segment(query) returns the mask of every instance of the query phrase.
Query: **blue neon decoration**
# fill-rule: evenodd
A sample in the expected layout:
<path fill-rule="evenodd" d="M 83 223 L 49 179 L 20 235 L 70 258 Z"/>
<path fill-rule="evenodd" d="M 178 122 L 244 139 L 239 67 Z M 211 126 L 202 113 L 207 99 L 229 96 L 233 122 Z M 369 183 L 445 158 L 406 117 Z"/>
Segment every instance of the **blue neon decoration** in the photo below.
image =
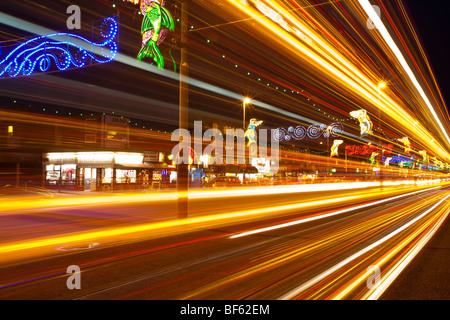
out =
<path fill-rule="evenodd" d="M 0 78 L 7 77 L 16 77 L 20 75 L 28 76 L 37 70 L 44 72 L 50 71 L 53 66 L 62 71 L 69 69 L 72 66 L 76 68 L 81 68 L 88 64 L 97 63 L 106 63 L 112 61 L 116 57 L 118 50 L 118 46 L 116 40 L 118 33 L 118 27 L 117 16 L 103 19 L 100 24 L 100 35 L 104 41 L 97 43 L 75 34 L 69 33 L 57 33 L 35 37 L 16 47 L 10 51 L 4 59 L 0 59 Z"/>

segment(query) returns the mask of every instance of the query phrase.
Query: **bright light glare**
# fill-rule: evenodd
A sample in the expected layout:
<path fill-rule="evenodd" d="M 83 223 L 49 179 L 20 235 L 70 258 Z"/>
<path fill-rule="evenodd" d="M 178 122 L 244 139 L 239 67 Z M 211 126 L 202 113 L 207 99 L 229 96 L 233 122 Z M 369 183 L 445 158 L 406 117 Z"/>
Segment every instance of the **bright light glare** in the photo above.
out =
<path fill-rule="evenodd" d="M 450 144 L 450 139 L 444 127 L 434 109 L 425 93 L 405 59 L 386 28 L 374 9 L 368 0 L 359 0 L 359 2 L 380 33 L 391 49 L 417 89 L 442 131 L 446 138 Z"/>
<path fill-rule="evenodd" d="M 441 187 L 435 187 L 433 188 L 414 192 L 393 197 L 377 201 L 362 205 L 340 210 L 325 214 L 321 214 L 313 216 L 308 218 L 304 218 L 294 221 L 282 224 L 264 228 L 254 230 L 233 235 L 228 238 L 233 239 L 246 236 L 269 231 L 288 227 L 308 222 L 312 221 L 326 218 L 348 212 L 373 206 L 405 197 L 409 196 L 426 191 L 432 190 Z"/>
<path fill-rule="evenodd" d="M 279 300 L 285 300 L 292 299 L 299 294 L 325 278 L 330 275 L 339 270 L 349 263 L 385 242 L 412 225 L 427 215 L 442 203 L 448 199 L 450 195 L 448 195 L 423 213 L 384 237 L 361 250 L 349 257 L 343 260 L 339 263 L 328 269 L 312 279 L 297 287 L 280 297 Z"/>

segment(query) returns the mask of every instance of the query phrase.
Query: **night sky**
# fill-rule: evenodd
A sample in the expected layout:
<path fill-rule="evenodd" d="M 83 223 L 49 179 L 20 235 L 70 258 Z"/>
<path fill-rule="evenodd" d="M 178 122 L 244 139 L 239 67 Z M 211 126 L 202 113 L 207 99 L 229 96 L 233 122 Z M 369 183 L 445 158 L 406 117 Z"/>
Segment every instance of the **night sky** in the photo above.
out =
<path fill-rule="evenodd" d="M 442 0 L 403 0 L 408 8 L 415 24 L 432 66 L 438 83 L 447 105 L 447 109 L 450 111 L 450 56 L 449 52 L 450 48 L 450 1 Z"/>

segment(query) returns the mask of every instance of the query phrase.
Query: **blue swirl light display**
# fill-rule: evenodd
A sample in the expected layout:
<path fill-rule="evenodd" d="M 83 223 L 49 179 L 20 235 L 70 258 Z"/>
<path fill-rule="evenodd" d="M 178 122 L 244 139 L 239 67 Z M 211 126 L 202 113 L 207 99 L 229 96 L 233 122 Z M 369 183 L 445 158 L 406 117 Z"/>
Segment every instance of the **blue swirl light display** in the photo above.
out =
<path fill-rule="evenodd" d="M 75 34 L 69 33 L 57 33 L 35 37 L 19 45 L 10 51 L 3 60 L 0 56 L 0 78 L 8 77 L 29 76 L 38 70 L 42 72 L 46 72 L 52 70 L 66 70 L 71 67 L 80 68 L 92 63 L 106 63 L 111 61 L 116 57 L 118 50 L 118 46 L 116 40 L 118 33 L 118 28 L 117 17 L 110 17 L 100 21 L 100 34 L 103 41 L 97 43 Z"/>

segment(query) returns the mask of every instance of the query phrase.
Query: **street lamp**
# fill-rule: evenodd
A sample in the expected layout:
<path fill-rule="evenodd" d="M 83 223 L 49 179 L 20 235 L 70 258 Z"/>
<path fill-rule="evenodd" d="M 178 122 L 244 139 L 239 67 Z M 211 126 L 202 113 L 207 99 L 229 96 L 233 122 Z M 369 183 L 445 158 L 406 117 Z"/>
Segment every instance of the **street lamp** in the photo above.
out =
<path fill-rule="evenodd" d="M 251 103 L 251 99 L 249 98 L 245 98 L 243 101 L 243 128 L 245 132 L 246 128 L 245 115 L 246 104 Z"/>
<path fill-rule="evenodd" d="M 382 89 L 386 87 L 386 83 L 384 82 L 380 82 L 378 86 L 378 90 L 380 91 Z"/>

